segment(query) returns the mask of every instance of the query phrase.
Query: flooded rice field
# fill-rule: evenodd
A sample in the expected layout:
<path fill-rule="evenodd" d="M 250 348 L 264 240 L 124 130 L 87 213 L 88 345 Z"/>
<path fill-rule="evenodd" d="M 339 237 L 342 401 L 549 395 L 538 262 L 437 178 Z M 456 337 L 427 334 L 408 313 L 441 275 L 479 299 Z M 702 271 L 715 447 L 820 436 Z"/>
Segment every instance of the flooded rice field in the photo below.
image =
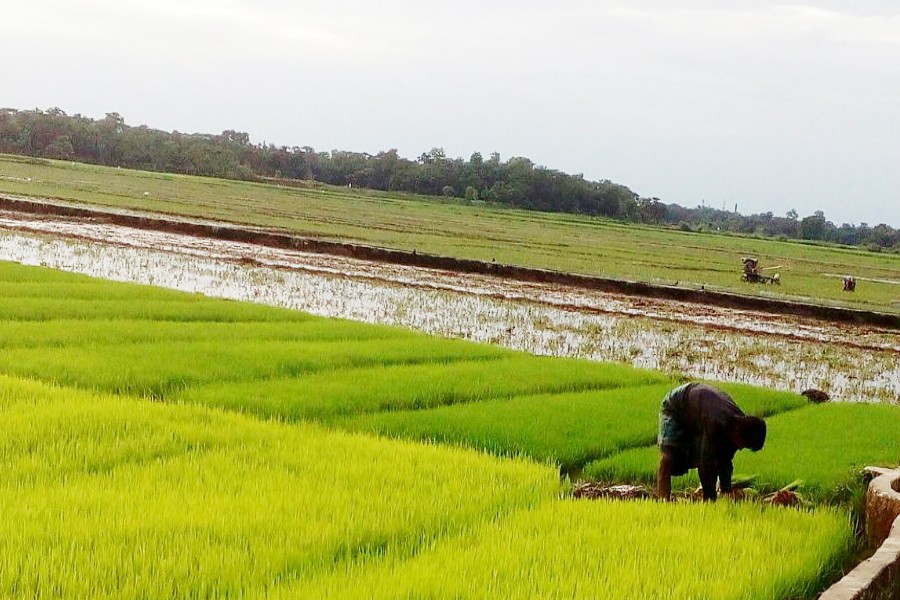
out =
<path fill-rule="evenodd" d="M 67 270 L 114 280 L 136 282 L 301 310 L 318 315 L 408 327 L 429 333 L 496 344 L 540 354 L 623 362 L 692 377 L 742 382 L 795 391 L 813 387 L 826 391 L 837 400 L 900 403 L 900 335 L 895 331 L 775 314 L 615 294 L 556 285 L 515 281 L 492 277 L 287 250 L 120 226 L 90 220 L 0 212 L 0 259 Z"/>

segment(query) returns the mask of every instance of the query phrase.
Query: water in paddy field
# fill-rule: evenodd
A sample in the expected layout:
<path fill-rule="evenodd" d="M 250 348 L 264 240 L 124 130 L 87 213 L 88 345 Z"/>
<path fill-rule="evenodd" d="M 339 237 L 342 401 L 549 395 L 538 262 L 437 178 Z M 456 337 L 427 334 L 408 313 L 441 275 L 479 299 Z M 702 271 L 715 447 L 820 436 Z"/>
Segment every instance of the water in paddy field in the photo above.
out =
<path fill-rule="evenodd" d="M 408 327 L 433 334 L 496 344 L 537 354 L 620 362 L 705 379 L 741 382 L 794 391 L 813 387 L 827 391 L 837 400 L 900 403 L 900 336 L 895 332 L 750 311 L 604 293 L 548 284 L 531 283 L 279 249 L 61 218 L 40 218 L 13 213 L 0 213 L 0 259 L 61 269 L 107 279 L 148 284 L 219 297 L 297 309 L 317 315 Z"/>

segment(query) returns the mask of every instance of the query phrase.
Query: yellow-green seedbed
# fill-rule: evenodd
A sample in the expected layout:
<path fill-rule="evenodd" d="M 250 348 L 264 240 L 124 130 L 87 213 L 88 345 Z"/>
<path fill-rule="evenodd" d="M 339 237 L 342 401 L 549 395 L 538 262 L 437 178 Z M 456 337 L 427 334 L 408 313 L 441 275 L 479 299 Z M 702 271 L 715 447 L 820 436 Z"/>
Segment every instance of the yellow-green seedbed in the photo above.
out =
<path fill-rule="evenodd" d="M 708 600 L 778 600 L 810 597 L 820 588 L 823 577 L 832 576 L 851 547 L 852 527 L 846 515 L 830 509 L 813 512 L 726 503 L 664 505 L 651 501 L 625 503 L 604 501 L 568 501 L 548 502 L 536 509 L 520 511 L 508 518 L 451 541 L 437 543 L 414 558 L 389 556 L 382 560 L 368 560 L 327 578 L 318 578 L 314 584 L 299 583 L 282 591 L 275 598 L 301 597 L 331 599 L 366 598 L 400 599 L 423 598 L 585 599 L 612 598 L 623 600 L 703 599 Z"/>
<path fill-rule="evenodd" d="M 278 585 L 333 571 L 348 560 L 389 551 L 409 555 L 437 540 L 522 508 L 533 507 L 557 497 L 561 487 L 554 469 L 521 460 L 501 460 L 472 452 L 330 432 L 313 426 L 286 426 L 193 406 L 178 406 L 92 394 L 0 377 L 0 595 L 18 598 L 184 598 L 256 597 Z"/>

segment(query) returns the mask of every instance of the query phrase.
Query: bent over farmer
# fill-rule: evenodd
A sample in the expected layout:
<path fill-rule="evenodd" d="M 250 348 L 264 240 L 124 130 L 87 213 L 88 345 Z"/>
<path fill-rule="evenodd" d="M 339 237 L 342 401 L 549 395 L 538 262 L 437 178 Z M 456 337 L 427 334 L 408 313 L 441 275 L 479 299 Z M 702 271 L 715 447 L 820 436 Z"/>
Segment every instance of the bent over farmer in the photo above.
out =
<path fill-rule="evenodd" d="M 701 383 L 688 383 L 671 390 L 663 400 L 659 417 L 658 443 L 661 453 L 657 479 L 659 498 L 669 500 L 671 492 L 671 477 L 683 475 L 693 468 L 697 468 L 705 500 L 715 500 L 717 479 L 723 493 L 731 493 L 734 454 L 740 449 L 748 448 L 756 452 L 764 446 L 766 435 L 766 424 L 762 419 L 745 415 L 728 394 L 712 386 Z"/>

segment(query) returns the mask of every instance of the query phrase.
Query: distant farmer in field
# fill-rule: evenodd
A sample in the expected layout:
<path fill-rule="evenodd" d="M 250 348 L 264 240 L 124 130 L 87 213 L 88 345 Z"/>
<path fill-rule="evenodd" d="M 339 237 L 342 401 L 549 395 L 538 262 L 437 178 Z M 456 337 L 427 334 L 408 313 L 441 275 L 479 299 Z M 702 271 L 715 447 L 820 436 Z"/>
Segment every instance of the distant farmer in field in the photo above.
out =
<path fill-rule="evenodd" d="M 733 458 L 737 450 L 747 448 L 757 452 L 763 447 L 766 436 L 766 424 L 762 419 L 745 415 L 728 395 L 715 387 L 700 383 L 689 383 L 678 387 L 668 393 L 662 403 L 659 419 L 658 443 L 661 453 L 657 480 L 659 498 L 669 500 L 671 492 L 671 477 L 683 475 L 697 467 L 705 500 L 715 500 L 717 478 L 723 493 L 731 493 Z"/>

